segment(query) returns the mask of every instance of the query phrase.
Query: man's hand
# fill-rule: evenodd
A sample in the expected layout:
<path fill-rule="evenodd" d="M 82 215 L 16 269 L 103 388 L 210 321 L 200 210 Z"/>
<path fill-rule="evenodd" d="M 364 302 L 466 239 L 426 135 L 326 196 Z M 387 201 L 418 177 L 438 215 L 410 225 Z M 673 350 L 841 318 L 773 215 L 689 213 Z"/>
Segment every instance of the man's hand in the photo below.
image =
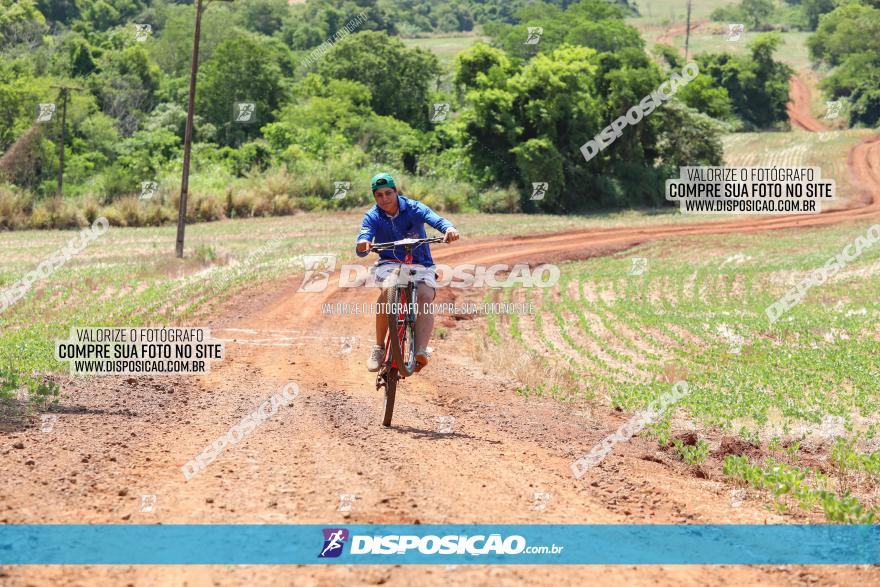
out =
<path fill-rule="evenodd" d="M 357 252 L 360 253 L 369 252 L 372 247 L 372 243 L 369 241 L 358 241 L 356 248 Z"/>
<path fill-rule="evenodd" d="M 454 227 L 450 227 L 445 233 L 444 238 L 444 242 L 450 243 L 459 239 L 460 237 L 458 231 Z"/>

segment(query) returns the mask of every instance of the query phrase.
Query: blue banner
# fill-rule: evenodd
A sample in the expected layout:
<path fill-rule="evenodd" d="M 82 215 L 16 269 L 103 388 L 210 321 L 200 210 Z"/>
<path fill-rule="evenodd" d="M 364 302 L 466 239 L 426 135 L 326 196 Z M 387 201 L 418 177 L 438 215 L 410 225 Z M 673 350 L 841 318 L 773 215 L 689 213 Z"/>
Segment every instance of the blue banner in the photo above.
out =
<path fill-rule="evenodd" d="M 494 525 L 6 525 L 0 526 L 0 564 L 461 564 L 769 564 L 880 564 L 880 525 L 538 525 Z"/>

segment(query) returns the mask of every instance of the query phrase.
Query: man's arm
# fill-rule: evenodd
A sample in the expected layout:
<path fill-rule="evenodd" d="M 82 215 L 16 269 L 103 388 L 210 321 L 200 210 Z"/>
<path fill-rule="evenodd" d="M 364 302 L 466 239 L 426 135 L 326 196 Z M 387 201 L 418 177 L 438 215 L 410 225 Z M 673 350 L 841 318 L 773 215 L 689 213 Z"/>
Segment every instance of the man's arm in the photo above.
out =
<path fill-rule="evenodd" d="M 375 236 L 375 232 L 373 226 L 372 219 L 369 214 L 365 214 L 363 219 L 361 228 L 356 239 L 356 253 L 358 257 L 364 257 L 368 255 Z"/>
<path fill-rule="evenodd" d="M 446 242 L 451 242 L 459 238 L 458 232 L 451 222 L 440 216 L 427 206 L 417 201 L 417 209 L 420 216 L 425 222 L 440 232 L 445 234 Z"/>

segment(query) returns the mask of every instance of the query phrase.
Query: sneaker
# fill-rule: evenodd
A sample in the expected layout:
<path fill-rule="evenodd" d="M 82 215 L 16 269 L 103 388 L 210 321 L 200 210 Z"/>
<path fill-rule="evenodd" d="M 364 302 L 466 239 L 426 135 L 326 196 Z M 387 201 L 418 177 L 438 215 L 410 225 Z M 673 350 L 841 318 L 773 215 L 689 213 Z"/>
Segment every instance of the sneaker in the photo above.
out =
<path fill-rule="evenodd" d="M 429 360 L 430 354 L 430 350 L 425 350 L 423 351 L 418 351 L 415 358 L 416 360 L 416 366 L 413 372 L 417 373 L 426 366 Z"/>
<path fill-rule="evenodd" d="M 379 371 L 380 365 L 384 358 L 385 351 L 384 347 L 377 345 L 373 345 L 372 347 L 370 356 L 367 362 L 368 371 L 373 372 Z"/>

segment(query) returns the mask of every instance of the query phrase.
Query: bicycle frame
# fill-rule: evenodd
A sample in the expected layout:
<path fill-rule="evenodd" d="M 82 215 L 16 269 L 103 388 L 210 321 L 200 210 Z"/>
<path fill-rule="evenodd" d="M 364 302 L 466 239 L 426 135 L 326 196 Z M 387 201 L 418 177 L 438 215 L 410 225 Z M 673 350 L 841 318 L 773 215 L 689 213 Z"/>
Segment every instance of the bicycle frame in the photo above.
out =
<path fill-rule="evenodd" d="M 387 324 L 384 359 L 377 375 L 376 384 L 377 391 L 384 387 L 385 391 L 385 401 L 383 426 L 390 426 L 394 408 L 398 380 L 415 373 L 415 325 L 417 313 L 417 289 L 412 279 L 413 250 L 415 246 L 432 242 L 440 242 L 444 239 L 435 238 L 431 239 L 405 239 L 391 243 L 381 243 L 373 247 L 374 252 L 391 249 L 401 245 L 404 249 L 404 260 L 398 272 L 396 282 L 383 297 L 386 303 L 400 303 L 395 312 L 393 307 L 386 308 Z M 396 261 L 400 259 L 395 255 Z"/>
<path fill-rule="evenodd" d="M 407 247 L 407 252 L 405 256 L 401 271 L 407 271 L 405 282 L 405 286 L 400 284 L 400 279 L 394 287 L 400 290 L 400 296 L 401 310 L 397 315 L 396 320 L 397 324 L 393 325 L 389 322 L 385 340 L 385 357 L 383 369 L 379 372 L 381 373 L 390 369 L 398 369 L 399 374 L 401 372 L 400 367 L 393 358 L 390 345 L 390 338 L 395 326 L 398 340 L 403 341 L 407 318 L 409 318 L 414 321 L 416 317 L 414 311 L 411 313 L 404 311 L 410 309 L 409 302 L 412 299 L 412 309 L 417 302 L 417 292 L 410 278 L 411 274 L 408 265 L 412 265 L 413 257 L 411 253 L 411 247 Z M 410 343 L 415 345 L 415 340 Z"/>

